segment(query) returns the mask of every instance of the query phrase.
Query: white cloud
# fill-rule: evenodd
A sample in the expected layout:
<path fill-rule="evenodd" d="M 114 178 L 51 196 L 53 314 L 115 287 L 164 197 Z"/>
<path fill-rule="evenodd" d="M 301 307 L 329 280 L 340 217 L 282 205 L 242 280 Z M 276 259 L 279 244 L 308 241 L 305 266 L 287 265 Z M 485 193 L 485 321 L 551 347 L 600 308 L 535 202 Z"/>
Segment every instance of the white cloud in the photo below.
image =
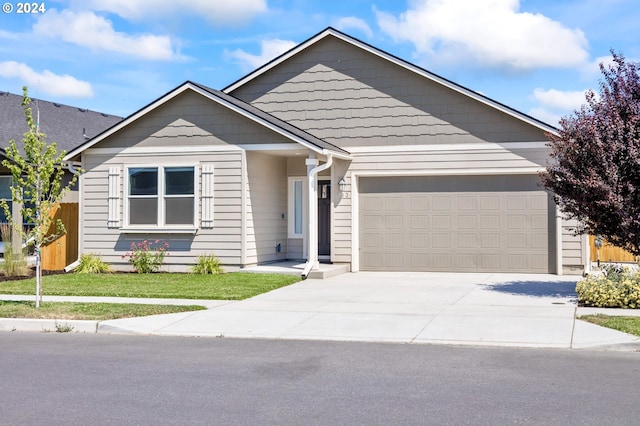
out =
<path fill-rule="evenodd" d="M 80 12 L 76 13 L 69 10 L 57 11 L 52 9 L 43 14 L 33 28 L 36 34 L 51 37 L 56 37 L 71 43 L 97 50 L 116 52 L 137 57 L 142 59 L 155 60 L 168 60 L 180 58 L 178 54 L 174 53 L 171 41 L 168 36 L 148 35 L 130 35 L 115 31 L 111 22 L 103 17 L 99 16 L 92 12 Z"/>
<path fill-rule="evenodd" d="M 559 127 L 559 122 L 563 114 L 559 114 L 545 109 L 540 107 L 534 108 L 528 111 L 528 115 L 533 117 L 543 122 L 555 127 Z"/>
<path fill-rule="evenodd" d="M 601 75 L 600 64 L 604 64 L 606 68 L 610 65 L 614 64 L 613 58 L 610 54 L 606 56 L 602 56 L 597 58 L 592 61 L 585 64 L 581 70 L 582 77 L 586 79 L 596 79 Z"/>
<path fill-rule="evenodd" d="M 20 63 L 13 61 L 0 62 L 0 76 L 7 78 L 19 78 L 25 85 L 35 88 L 44 93 L 55 96 L 86 97 L 93 97 L 93 90 L 89 82 L 79 80 L 69 75 L 58 75 L 48 70 L 37 72 L 24 63 Z"/>
<path fill-rule="evenodd" d="M 569 67 L 580 66 L 588 60 L 587 39 L 580 29 L 570 29 L 543 15 L 519 11 L 519 0 L 485 0 L 463 1 L 437 0 L 417 0 L 410 3 L 410 8 L 397 17 L 389 13 L 375 10 L 379 27 L 396 41 L 407 41 L 413 43 L 419 56 L 425 56 L 431 61 L 462 62 L 474 62 L 483 66 L 500 67 L 516 70 L 527 70 L 543 67 Z"/>
<path fill-rule="evenodd" d="M 261 41 L 261 53 L 258 55 L 251 54 L 241 49 L 237 49 L 226 53 L 231 57 L 239 61 L 244 68 L 251 70 L 261 66 L 283 53 L 289 50 L 298 44 L 290 40 L 272 39 Z"/>
<path fill-rule="evenodd" d="M 373 32 L 367 23 L 363 20 L 359 18 L 353 17 L 343 17 L 337 20 L 334 26 L 338 29 L 345 32 L 350 29 L 358 30 L 363 33 L 369 38 L 373 37 Z"/>
<path fill-rule="evenodd" d="M 582 104 L 586 103 L 586 99 L 585 96 L 586 90 L 580 91 L 563 91 L 555 89 L 549 89 L 547 90 L 539 88 L 535 88 L 533 94 L 534 98 L 543 105 L 550 108 L 566 110 L 572 111 L 579 108 Z"/>
<path fill-rule="evenodd" d="M 145 21 L 151 19 L 165 18 L 169 19 L 175 16 L 182 16 L 186 15 L 199 16 L 216 25 L 227 26 L 245 23 L 255 16 L 268 10 L 266 0 L 77 0 L 72 3 L 75 8 L 103 11 L 115 14 L 128 20 L 137 21 Z"/>
<path fill-rule="evenodd" d="M 11 40 L 20 40 L 21 36 L 19 33 L 13 33 L 8 31 L 2 30 L 0 30 L 0 38 Z"/>
<path fill-rule="evenodd" d="M 579 91 L 563 91 L 555 89 L 549 89 L 535 88 L 533 94 L 533 98 L 538 102 L 539 106 L 531 109 L 528 114 L 537 118 L 547 123 L 557 126 L 561 117 L 572 114 L 575 110 L 579 110 L 581 106 L 586 103 L 585 94 L 587 90 Z"/>

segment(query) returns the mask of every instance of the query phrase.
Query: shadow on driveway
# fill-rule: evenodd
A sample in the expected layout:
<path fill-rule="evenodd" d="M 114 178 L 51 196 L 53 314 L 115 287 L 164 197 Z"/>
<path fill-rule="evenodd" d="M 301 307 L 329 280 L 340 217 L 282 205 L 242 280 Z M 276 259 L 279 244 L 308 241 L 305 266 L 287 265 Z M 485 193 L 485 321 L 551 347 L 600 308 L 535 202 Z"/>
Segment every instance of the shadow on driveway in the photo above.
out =
<path fill-rule="evenodd" d="M 485 289 L 507 294 L 537 297 L 548 297 L 562 299 L 577 299 L 577 295 L 575 291 L 576 282 L 566 281 L 542 281 L 528 280 L 526 281 L 513 281 L 493 283 L 484 285 Z"/>

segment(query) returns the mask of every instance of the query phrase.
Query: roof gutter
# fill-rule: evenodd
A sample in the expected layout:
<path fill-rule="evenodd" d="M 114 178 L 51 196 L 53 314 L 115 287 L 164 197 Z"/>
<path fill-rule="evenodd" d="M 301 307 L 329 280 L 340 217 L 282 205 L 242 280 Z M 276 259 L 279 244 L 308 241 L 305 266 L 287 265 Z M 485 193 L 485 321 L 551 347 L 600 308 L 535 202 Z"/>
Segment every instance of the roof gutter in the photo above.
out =
<path fill-rule="evenodd" d="M 324 148 L 323 148 L 321 152 L 321 154 L 327 156 L 327 157 L 331 156 L 342 160 L 352 161 L 353 157 L 350 155 L 334 151 L 329 151 L 328 149 Z"/>
<path fill-rule="evenodd" d="M 308 171 L 308 203 L 309 207 L 308 212 L 309 219 L 308 258 L 307 263 L 301 275 L 302 279 L 306 279 L 312 269 L 318 269 L 318 225 L 317 212 L 318 208 L 317 189 L 317 177 L 318 173 L 331 167 L 333 162 L 333 153 L 323 150 L 327 156 L 327 161 L 323 164 L 313 168 Z M 317 163 L 316 158 L 310 158 L 306 160 L 308 167 Z"/>

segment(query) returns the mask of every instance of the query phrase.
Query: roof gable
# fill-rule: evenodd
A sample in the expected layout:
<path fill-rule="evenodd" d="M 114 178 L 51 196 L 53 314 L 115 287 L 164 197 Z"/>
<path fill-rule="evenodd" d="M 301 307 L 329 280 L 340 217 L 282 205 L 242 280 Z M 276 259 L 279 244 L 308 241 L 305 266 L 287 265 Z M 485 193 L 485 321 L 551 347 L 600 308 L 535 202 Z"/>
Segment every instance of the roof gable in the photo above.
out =
<path fill-rule="evenodd" d="M 266 64 L 226 87 L 222 91 L 230 94 L 270 71 L 325 39 L 332 37 L 340 40 L 380 58 L 450 90 L 499 111 L 548 133 L 556 133 L 557 129 L 552 126 L 514 109 L 481 94 L 431 72 L 379 49 L 330 27 L 310 38 Z"/>
<path fill-rule="evenodd" d="M 70 152 L 65 159 L 70 159 L 101 142 L 120 130 L 128 126 L 188 90 L 195 92 L 251 120 L 284 136 L 292 141 L 321 154 L 331 153 L 338 156 L 349 158 L 349 153 L 295 127 L 264 112 L 253 106 L 222 92 L 193 82 L 188 81 L 144 107 L 109 129 Z"/>

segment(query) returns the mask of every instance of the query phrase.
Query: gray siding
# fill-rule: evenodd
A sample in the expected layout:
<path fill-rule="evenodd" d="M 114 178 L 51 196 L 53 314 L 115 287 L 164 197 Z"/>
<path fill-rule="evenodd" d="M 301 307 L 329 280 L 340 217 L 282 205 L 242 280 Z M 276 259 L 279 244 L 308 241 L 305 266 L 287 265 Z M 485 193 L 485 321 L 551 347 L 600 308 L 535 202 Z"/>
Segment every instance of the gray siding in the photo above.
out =
<path fill-rule="evenodd" d="M 299 238 L 289 238 L 287 244 L 287 259 L 304 259 L 304 254 L 303 239 Z"/>
<path fill-rule="evenodd" d="M 525 149 L 503 148 L 501 143 L 540 142 L 548 140 L 542 130 L 482 103 L 405 69 L 334 37 L 327 37 L 235 90 L 233 95 L 336 145 L 348 150 L 354 149 L 353 158 L 347 170 L 334 172 L 334 187 L 343 175 L 348 187 L 347 196 L 351 191 L 351 173 L 368 174 L 445 174 L 449 171 L 487 174 L 491 168 L 516 173 L 523 168 L 530 170 L 545 167 L 549 152 L 547 148 Z M 334 192 L 332 258 L 333 262 L 350 262 L 352 250 L 351 198 Z M 563 261 L 565 265 L 581 265 L 583 247 L 580 240 L 563 234 Z M 464 144 L 482 144 L 496 143 L 491 149 L 464 149 Z M 425 151 L 402 150 L 402 145 L 425 146 Z M 375 152 L 379 147 L 399 147 L 387 152 Z M 445 146 L 456 144 L 456 149 L 446 150 Z M 294 169 L 289 160 L 289 174 Z M 370 153 L 362 150 L 371 146 Z"/>
<path fill-rule="evenodd" d="M 479 172 L 498 168 L 515 172 L 524 168 L 543 169 L 546 163 L 547 151 L 538 149 L 532 150 L 510 150 L 498 148 L 489 150 L 478 150 L 468 149 L 429 151 L 406 151 L 396 150 L 389 152 L 364 154 L 354 154 L 350 169 L 351 172 L 410 172 L 418 174 L 422 172 L 428 173 L 445 172 L 449 170 L 467 171 L 470 173 L 474 171 Z"/>
<path fill-rule="evenodd" d="M 293 143 L 284 137 L 197 93 L 190 91 L 186 91 L 156 108 L 150 113 L 133 122 L 108 139 L 100 143 L 100 148 L 127 147 L 133 146 L 142 147 L 206 146 L 221 145 L 284 143 Z"/>
<path fill-rule="evenodd" d="M 286 218 L 281 218 L 287 207 L 287 159 L 255 153 L 247 153 L 248 166 L 252 169 L 250 173 L 243 171 L 243 150 L 237 145 L 294 143 L 283 136 L 194 92 L 187 91 L 167 101 L 101 142 L 95 149 L 88 149 L 82 154 L 83 166 L 86 172 L 83 176 L 83 197 L 82 252 L 98 253 L 107 261 L 123 269 L 128 266 L 122 257 L 129 249 L 132 242 L 157 239 L 169 241 L 169 254 L 165 260 L 167 270 L 181 271 L 194 264 L 197 256 L 203 254 L 214 254 L 226 265 L 241 266 L 243 262 L 252 263 L 287 258 L 287 237 Z M 200 208 L 197 209 L 196 234 L 131 233 L 107 227 L 108 205 L 108 167 L 117 166 L 122 170 L 120 185 L 120 223 L 124 225 L 124 173 L 126 165 L 169 166 L 175 164 L 214 165 L 214 227 L 206 228 L 200 227 Z M 243 194 L 247 211 L 245 229 L 242 222 Z M 281 252 L 276 254 L 275 243 L 281 243 Z M 154 154 L 149 154 L 155 148 L 163 148 Z"/>
<path fill-rule="evenodd" d="M 565 273 L 569 273 L 578 274 L 584 271 L 587 246 L 583 244 L 582 236 L 573 234 L 577 224 L 576 220 L 570 220 L 562 219 L 562 245 L 563 251 L 562 255 L 563 271 Z"/>
<path fill-rule="evenodd" d="M 83 154 L 84 167 L 86 171 L 82 178 L 83 195 L 82 200 L 82 252 L 99 254 L 106 261 L 121 269 L 127 269 L 126 260 L 121 257 L 129 250 L 132 242 L 158 239 L 169 243 L 169 256 L 165 258 L 166 269 L 172 271 L 185 271 L 189 265 L 195 264 L 195 257 L 202 254 L 212 254 L 218 257 L 222 263 L 229 265 L 240 265 L 241 258 L 241 152 L 218 152 L 214 153 L 198 153 L 176 157 L 176 154 L 146 156 L 142 157 L 124 155 L 110 156 Z M 183 165 L 189 163 L 198 166 L 211 163 L 214 167 L 214 228 L 200 228 L 196 235 L 186 234 L 165 234 L 161 232 L 137 233 L 127 233 L 120 230 L 107 227 L 108 209 L 108 168 L 116 165 L 121 168 L 120 190 L 120 225 L 124 223 L 124 204 L 126 200 L 123 193 L 125 174 L 125 165 L 130 164 L 155 166 L 175 164 L 176 160 Z M 200 208 L 196 209 L 196 226 L 199 227 Z"/>
<path fill-rule="evenodd" d="M 233 95 L 340 147 L 399 145 L 532 141 L 546 141 L 543 131 L 482 103 L 425 78 L 334 37 L 327 37 L 234 91 Z"/>
<path fill-rule="evenodd" d="M 351 262 L 352 239 L 352 223 L 351 218 L 352 204 L 352 194 L 351 179 L 348 170 L 351 162 L 342 160 L 335 160 L 332 169 L 332 189 L 333 203 L 332 240 L 331 257 L 333 262 L 338 263 L 347 263 Z M 342 194 L 339 189 L 339 180 L 344 177 L 345 181 L 345 190 Z"/>
<path fill-rule="evenodd" d="M 82 154 L 84 165 L 82 211 L 82 252 L 100 254 L 104 260 L 124 269 L 129 268 L 122 256 L 130 249 L 131 242 L 147 239 L 168 241 L 170 254 L 166 259 L 167 270 L 182 271 L 195 262 L 199 254 L 214 254 L 226 265 L 242 266 L 243 262 L 254 263 L 287 258 L 287 226 L 286 222 L 287 200 L 287 163 L 286 158 L 247 152 L 247 162 L 250 172 L 243 171 L 243 150 L 237 145 L 268 144 L 292 144 L 291 140 L 192 91 L 186 91 L 167 101 L 101 142 L 95 149 L 89 149 Z M 126 165 L 170 166 L 174 164 L 190 164 L 198 167 L 207 164 L 214 166 L 214 226 L 206 229 L 200 226 L 200 205 L 197 209 L 196 234 L 169 234 L 158 232 L 139 234 L 107 227 L 108 211 L 108 167 L 118 166 L 121 170 L 120 189 L 120 224 L 125 224 L 123 187 Z M 242 220 L 243 203 L 246 207 L 246 229 Z M 281 244 L 281 251 L 277 254 L 275 244 Z M 154 154 L 154 148 L 163 148 Z"/>
<path fill-rule="evenodd" d="M 287 259 L 288 250 L 287 223 L 287 175 L 286 158 L 251 152 L 247 152 L 247 168 L 248 172 L 247 187 L 247 233 L 246 264 L 253 264 Z M 276 247 L 280 243 L 281 251 L 277 252 Z"/>

